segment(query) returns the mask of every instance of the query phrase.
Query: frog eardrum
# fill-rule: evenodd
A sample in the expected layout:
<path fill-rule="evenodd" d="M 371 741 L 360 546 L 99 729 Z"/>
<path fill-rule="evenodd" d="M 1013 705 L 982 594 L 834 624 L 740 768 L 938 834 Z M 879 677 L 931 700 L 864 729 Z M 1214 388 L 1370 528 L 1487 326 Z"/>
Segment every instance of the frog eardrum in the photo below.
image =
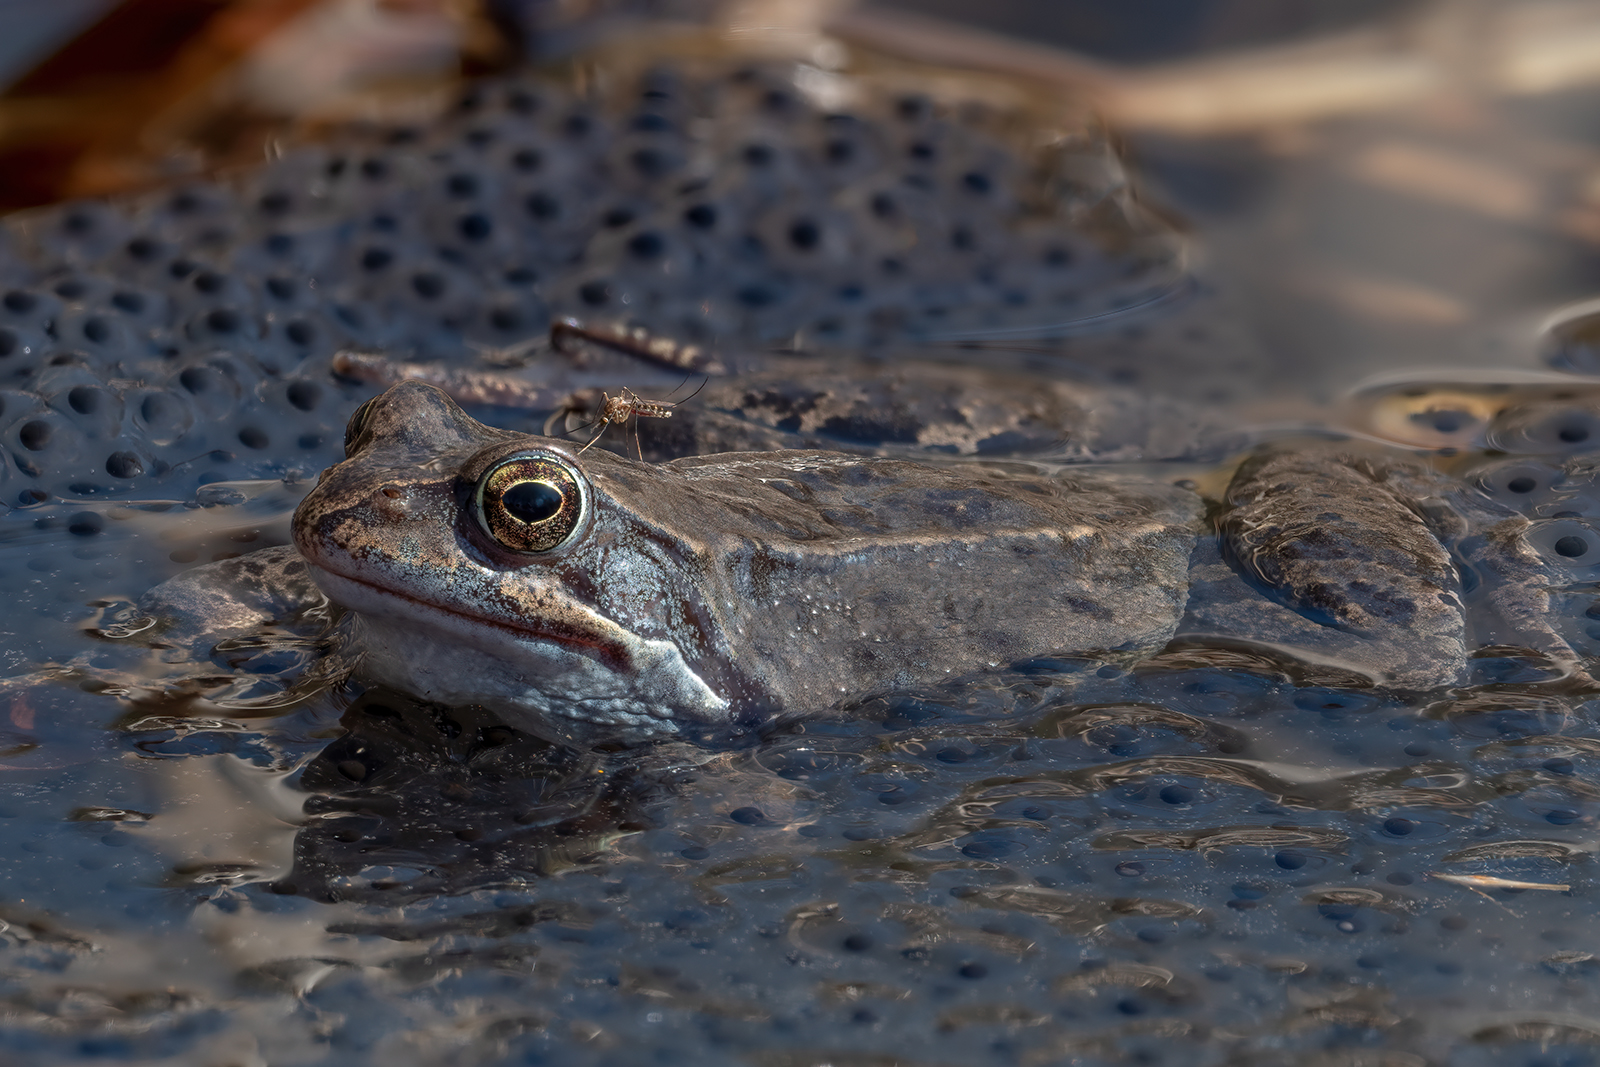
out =
<path fill-rule="evenodd" d="M 589 505 L 583 477 L 569 460 L 550 452 L 536 451 L 516 454 L 498 462 L 479 478 L 474 495 L 477 517 L 484 530 L 501 546 L 515 552 L 535 553 L 549 552 L 565 543 L 581 525 Z"/>

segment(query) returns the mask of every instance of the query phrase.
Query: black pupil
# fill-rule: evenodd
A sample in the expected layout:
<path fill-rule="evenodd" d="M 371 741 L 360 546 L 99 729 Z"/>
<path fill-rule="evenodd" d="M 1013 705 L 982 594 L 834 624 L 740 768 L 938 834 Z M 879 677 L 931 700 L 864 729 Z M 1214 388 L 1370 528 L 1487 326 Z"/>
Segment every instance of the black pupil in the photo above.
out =
<path fill-rule="evenodd" d="M 506 490 L 500 500 L 507 513 L 524 523 L 532 524 L 547 521 L 558 513 L 563 503 L 563 494 L 553 486 L 541 481 L 523 481 L 515 484 Z"/>

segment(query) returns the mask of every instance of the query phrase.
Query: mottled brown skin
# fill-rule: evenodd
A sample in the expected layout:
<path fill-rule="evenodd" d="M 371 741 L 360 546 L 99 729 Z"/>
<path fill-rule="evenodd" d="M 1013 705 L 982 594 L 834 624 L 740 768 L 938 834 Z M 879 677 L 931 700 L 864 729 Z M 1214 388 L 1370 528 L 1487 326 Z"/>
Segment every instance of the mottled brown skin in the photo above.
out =
<path fill-rule="evenodd" d="M 650 466 L 596 451 L 577 458 L 565 443 L 492 429 L 472 420 L 436 389 L 415 382 L 398 384 L 364 412 L 347 461 L 329 470 L 295 515 L 296 542 L 328 596 L 359 615 L 367 673 L 436 700 L 497 704 L 533 719 L 610 727 L 740 723 L 819 711 L 863 690 L 921 683 L 1060 649 L 1148 652 L 1167 642 L 1181 613 L 1199 501 L 1172 486 L 1098 476 L 1049 478 L 1028 469 L 933 465 L 812 451 L 712 455 Z M 477 479 L 499 459 L 532 451 L 567 458 L 586 478 L 591 506 L 571 540 L 548 553 L 518 553 L 494 542 L 467 505 Z"/>
<path fill-rule="evenodd" d="M 1222 552 L 1235 571 L 1302 616 L 1304 621 L 1275 619 L 1282 643 L 1302 644 L 1306 623 L 1324 631 L 1323 644 L 1354 665 L 1381 662 L 1378 681 L 1421 688 L 1458 681 L 1465 669 L 1466 621 L 1459 576 L 1452 555 L 1423 517 L 1418 497 L 1430 487 L 1421 467 L 1388 456 L 1325 448 L 1307 451 L 1272 450 L 1249 458 L 1235 472 L 1216 520 Z"/>
<path fill-rule="evenodd" d="M 1394 626 L 1416 630 L 1441 624 L 1459 640 L 1460 584 L 1448 553 L 1415 510 L 1405 493 L 1388 482 L 1388 468 L 1366 456 L 1342 454 L 1269 453 L 1244 462 L 1233 478 L 1218 527 L 1239 568 L 1298 607 L 1341 628 L 1369 636 L 1377 629 Z M 1408 574 L 1415 586 L 1403 592 L 1394 588 L 1390 575 Z"/>

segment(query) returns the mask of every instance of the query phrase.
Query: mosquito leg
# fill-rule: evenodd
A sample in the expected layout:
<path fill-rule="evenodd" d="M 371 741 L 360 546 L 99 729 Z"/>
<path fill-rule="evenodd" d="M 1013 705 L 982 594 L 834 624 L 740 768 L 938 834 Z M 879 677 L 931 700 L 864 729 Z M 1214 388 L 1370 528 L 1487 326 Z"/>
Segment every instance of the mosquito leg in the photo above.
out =
<path fill-rule="evenodd" d="M 598 422 L 597 430 L 587 443 L 577 450 L 576 455 L 581 455 L 597 442 L 604 433 L 609 423 L 609 419 L 602 417 Z"/>

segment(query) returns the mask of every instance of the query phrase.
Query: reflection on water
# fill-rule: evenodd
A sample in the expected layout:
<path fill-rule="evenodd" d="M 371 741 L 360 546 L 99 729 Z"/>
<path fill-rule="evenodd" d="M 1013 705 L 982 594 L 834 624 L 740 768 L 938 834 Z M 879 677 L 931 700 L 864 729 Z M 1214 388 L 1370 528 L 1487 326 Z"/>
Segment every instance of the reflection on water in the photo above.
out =
<path fill-rule="evenodd" d="M 270 721 L 255 732 L 204 720 L 125 733 L 122 752 L 70 773 L 17 769 L 5 812 L 13 883 L 28 897 L 7 911 L 9 1032 L 47 1063 L 98 1049 L 130 1059 L 205 1061 L 250 1035 L 254 1055 L 268 1063 L 399 1056 L 403 1062 L 634 1061 L 658 1051 L 722 1059 L 736 1049 L 765 1049 L 817 1063 L 847 1052 L 868 1062 L 1118 1062 L 1147 1053 L 1162 1062 L 1378 1048 L 1420 1059 L 1448 1043 L 1470 1064 L 1588 1040 L 1596 920 L 1591 907 L 1597 700 L 1592 685 L 1483 684 L 1427 708 L 1244 650 L 1189 647 L 1126 670 L 1095 660 L 1051 660 L 961 686 L 871 699 L 842 720 L 797 725 L 735 750 L 680 744 L 577 753 L 516 733 L 478 711 L 420 706 L 395 694 L 366 693 L 332 722 L 330 710 Z"/>
<path fill-rule="evenodd" d="M 400 905 L 480 890 L 522 886 L 541 877 L 597 865 L 617 839 L 642 830 L 650 796 L 671 785 L 671 774 L 652 774 L 648 766 L 663 756 L 656 751 L 607 765 L 601 756 L 552 747 L 470 711 L 420 707 L 402 697 L 368 694 L 346 711 L 342 723 L 348 732 L 315 756 L 300 773 L 299 786 L 313 795 L 304 808 L 307 821 L 296 842 L 294 868 L 274 878 L 273 890 L 325 900 Z"/>

